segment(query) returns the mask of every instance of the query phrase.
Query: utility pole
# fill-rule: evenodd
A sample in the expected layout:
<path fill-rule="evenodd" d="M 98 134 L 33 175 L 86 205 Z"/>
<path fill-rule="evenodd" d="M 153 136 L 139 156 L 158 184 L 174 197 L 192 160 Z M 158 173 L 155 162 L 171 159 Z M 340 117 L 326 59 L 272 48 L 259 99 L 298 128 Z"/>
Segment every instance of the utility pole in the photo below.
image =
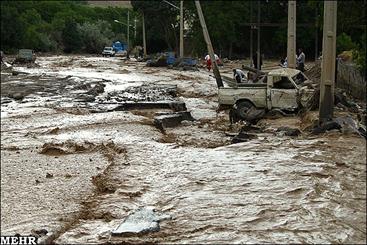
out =
<path fill-rule="evenodd" d="M 315 11 L 315 61 L 317 61 L 318 55 L 318 6 L 316 6 Z"/>
<path fill-rule="evenodd" d="M 323 33 L 322 56 L 322 64 L 320 90 L 319 118 L 319 123 L 321 124 L 332 119 L 333 115 L 334 96 L 335 74 L 336 50 L 336 37 L 337 15 L 337 1 L 324 1 Z"/>
<path fill-rule="evenodd" d="M 200 2 L 201 1 L 195 0 L 195 3 L 197 10 L 199 18 L 203 31 L 204 38 L 207 45 L 208 52 L 213 65 L 213 70 L 218 88 L 223 87 L 223 83 L 220 74 L 216 61 L 215 57 L 214 52 L 210 38 L 205 21 L 201 7 Z"/>
<path fill-rule="evenodd" d="M 184 52 L 183 35 L 183 27 L 184 23 L 183 10 L 183 1 L 181 0 L 180 3 L 180 58 L 183 58 L 184 56 Z"/>
<path fill-rule="evenodd" d="M 260 63 L 261 58 L 260 60 L 261 53 L 260 50 L 260 1 L 258 0 L 258 6 L 257 21 L 258 25 L 257 26 L 257 60 L 258 70 L 262 70 L 258 68 L 262 67 L 261 66 Z"/>
<path fill-rule="evenodd" d="M 127 39 L 128 51 L 130 47 L 129 44 L 130 46 L 129 33 L 129 28 L 130 30 L 129 21 L 129 11 L 127 11 Z"/>
<path fill-rule="evenodd" d="M 129 28 L 130 30 L 129 21 L 129 9 L 127 12 L 127 58 L 129 59 L 130 41 L 129 38 Z"/>
<path fill-rule="evenodd" d="M 144 11 L 142 14 L 142 21 L 143 37 L 143 41 L 144 57 L 148 56 L 147 55 L 146 42 L 146 35 L 145 28 L 145 24 Z"/>
<path fill-rule="evenodd" d="M 253 25 L 251 25 L 250 28 L 250 67 L 252 67 L 253 63 L 252 64 L 253 54 Z M 253 5 L 251 0 L 250 3 L 250 22 L 252 23 Z"/>
<path fill-rule="evenodd" d="M 134 39 L 136 43 L 136 26 L 137 20 L 135 16 L 134 21 Z"/>
<path fill-rule="evenodd" d="M 287 51 L 287 59 L 288 67 L 291 68 L 295 68 L 296 66 L 296 60 L 295 56 L 296 52 L 296 1 L 288 1 L 288 30 Z"/>

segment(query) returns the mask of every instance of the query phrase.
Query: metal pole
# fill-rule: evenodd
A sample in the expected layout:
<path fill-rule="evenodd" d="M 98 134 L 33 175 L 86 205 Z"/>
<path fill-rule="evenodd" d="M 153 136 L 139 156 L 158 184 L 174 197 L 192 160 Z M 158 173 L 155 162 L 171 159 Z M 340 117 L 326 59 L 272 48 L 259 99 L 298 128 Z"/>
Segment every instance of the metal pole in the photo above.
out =
<path fill-rule="evenodd" d="M 203 31 L 204 38 L 206 42 L 209 55 L 213 65 L 213 70 L 216 80 L 218 88 L 223 86 L 222 78 L 221 78 L 220 74 L 216 61 L 215 57 L 214 52 L 210 38 L 205 21 L 201 7 L 200 2 L 201 1 L 195 0 L 195 3 L 197 10 L 199 18 Z"/>
<path fill-rule="evenodd" d="M 324 122 L 332 119 L 333 115 L 334 94 L 335 78 L 336 47 L 336 37 L 337 15 L 337 1 L 324 1 L 324 20 L 323 31 L 322 60 L 322 65 L 320 89 L 319 119 L 319 124 Z"/>
<path fill-rule="evenodd" d="M 296 1 L 288 1 L 288 32 L 287 57 L 288 67 L 291 68 L 295 68 L 296 66 L 296 60 L 295 56 L 296 52 Z"/>
<path fill-rule="evenodd" d="M 183 37 L 183 27 L 184 23 L 183 10 L 183 1 L 180 1 L 180 58 L 183 58 L 184 54 L 184 50 Z"/>
<path fill-rule="evenodd" d="M 148 56 L 147 55 L 146 42 L 146 35 L 145 28 L 145 24 L 144 11 L 142 14 L 142 21 L 143 37 L 143 45 L 144 57 Z"/>
<path fill-rule="evenodd" d="M 257 28 L 257 67 L 258 65 L 257 69 L 260 70 L 261 70 L 260 59 L 261 54 L 260 49 L 260 1 L 258 1 L 258 11 L 257 15 L 258 13 L 257 20 L 258 25 Z"/>
<path fill-rule="evenodd" d="M 251 68 L 253 64 L 252 59 L 253 61 L 253 25 L 251 25 L 250 28 L 250 66 Z M 253 10 L 253 5 L 251 0 L 250 2 L 250 20 L 251 24 L 253 20 L 252 16 Z"/>

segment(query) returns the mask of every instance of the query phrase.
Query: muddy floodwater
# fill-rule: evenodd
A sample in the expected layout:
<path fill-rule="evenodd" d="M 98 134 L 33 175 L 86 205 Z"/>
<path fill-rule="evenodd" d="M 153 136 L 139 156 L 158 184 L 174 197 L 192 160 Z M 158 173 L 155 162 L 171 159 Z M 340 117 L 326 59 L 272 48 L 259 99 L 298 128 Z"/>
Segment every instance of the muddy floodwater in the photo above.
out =
<path fill-rule="evenodd" d="M 366 140 L 356 133 L 333 131 L 318 135 L 311 135 L 303 129 L 317 116 L 317 111 L 300 116 L 261 120 L 257 125 L 263 129 L 254 133 L 256 137 L 246 142 L 231 144 L 231 134 L 239 132 L 240 124 L 230 125 L 227 111 L 218 111 L 216 80 L 201 68 L 200 72 L 148 67 L 142 63 L 113 58 L 72 56 L 38 57 L 35 67 L 15 67 L 17 75 L 1 71 L 1 235 L 38 235 L 41 242 L 61 244 L 87 244 L 154 243 L 366 243 Z M 169 107 L 142 109 L 121 109 L 122 103 L 143 102 L 162 103 L 162 105 L 183 102 L 195 121 L 184 120 L 179 126 L 161 129 L 154 125 L 154 116 L 172 112 Z M 152 231 L 115 235 L 111 233 L 124 222 L 138 217 L 137 210 L 154 210 L 163 219 L 152 218 L 156 225 Z M 302 133 L 296 137 L 285 136 L 275 130 L 283 125 L 300 129 Z M 230 75 L 232 69 L 225 66 L 221 72 Z M 346 113 L 336 110 L 336 116 Z"/>

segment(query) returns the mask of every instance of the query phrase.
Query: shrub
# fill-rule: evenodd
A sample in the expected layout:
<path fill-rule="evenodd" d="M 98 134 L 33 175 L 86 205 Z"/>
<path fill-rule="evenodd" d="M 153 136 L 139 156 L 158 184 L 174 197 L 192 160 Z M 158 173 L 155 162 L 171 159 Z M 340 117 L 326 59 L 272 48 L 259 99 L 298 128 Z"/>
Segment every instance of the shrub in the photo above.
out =
<path fill-rule="evenodd" d="M 356 43 L 353 42 L 350 36 L 344 33 L 342 33 L 337 37 L 336 44 L 337 54 L 339 54 L 344 51 L 347 51 L 356 49 L 357 47 Z"/>

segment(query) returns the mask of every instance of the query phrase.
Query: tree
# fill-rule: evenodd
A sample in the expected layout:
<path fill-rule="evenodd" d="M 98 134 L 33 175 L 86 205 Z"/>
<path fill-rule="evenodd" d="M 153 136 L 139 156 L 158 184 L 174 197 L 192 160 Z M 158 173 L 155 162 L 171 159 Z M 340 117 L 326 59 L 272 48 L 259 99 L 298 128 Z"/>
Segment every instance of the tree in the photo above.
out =
<path fill-rule="evenodd" d="M 153 51 L 160 51 L 163 49 L 176 50 L 177 52 L 178 43 L 179 27 L 177 17 L 179 12 L 171 6 L 166 3 L 159 1 L 144 1 L 133 0 L 131 3 L 135 11 L 137 11 L 144 14 L 146 22 L 147 39 L 148 49 Z M 178 4 L 178 1 L 173 1 L 174 4 Z"/>
<path fill-rule="evenodd" d="M 82 41 L 83 41 L 83 50 L 89 53 L 99 53 L 103 48 L 105 46 L 111 43 L 111 39 L 110 39 L 113 35 L 112 31 L 110 30 L 110 26 L 107 22 L 103 21 L 99 21 L 96 23 L 86 23 L 79 25 L 78 26 L 78 31 L 80 32 Z"/>
<path fill-rule="evenodd" d="M 64 50 L 66 53 L 75 52 L 75 51 L 79 52 L 82 47 L 82 41 L 80 32 L 78 28 L 77 27 L 77 23 L 72 19 L 68 19 L 65 24 L 65 27 L 62 32 L 62 39 L 64 46 Z"/>

